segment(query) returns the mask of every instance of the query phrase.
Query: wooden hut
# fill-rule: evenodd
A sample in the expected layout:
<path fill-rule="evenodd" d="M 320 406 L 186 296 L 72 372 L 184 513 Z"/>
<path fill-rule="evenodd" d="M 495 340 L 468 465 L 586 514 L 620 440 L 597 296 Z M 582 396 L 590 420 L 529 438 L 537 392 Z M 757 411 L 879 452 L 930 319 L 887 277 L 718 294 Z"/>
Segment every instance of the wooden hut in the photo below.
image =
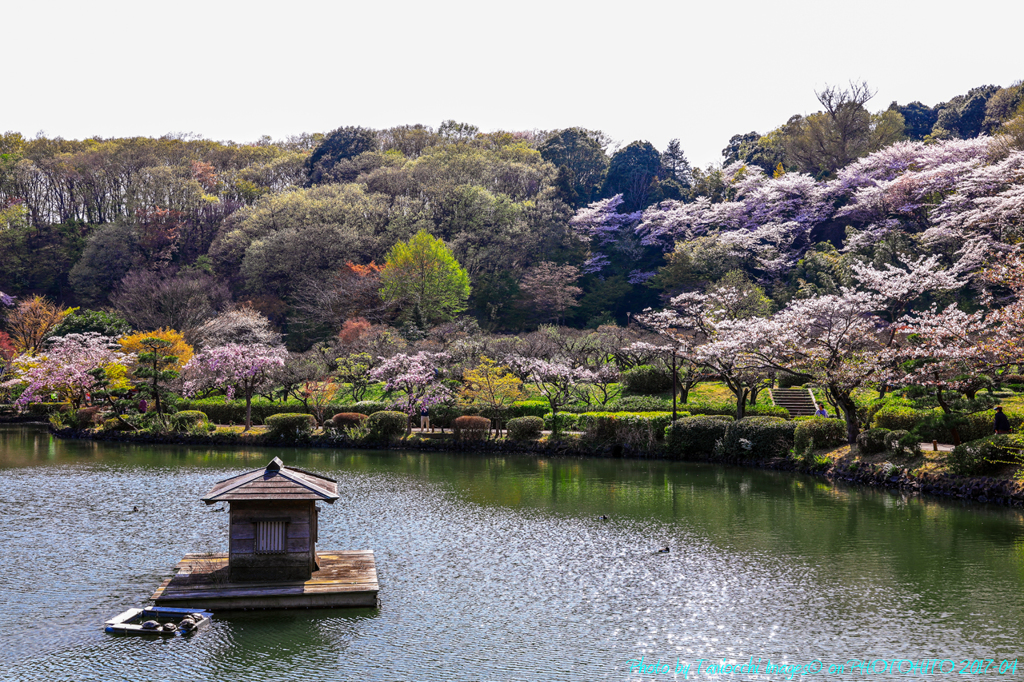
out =
<path fill-rule="evenodd" d="M 229 554 L 189 553 L 177 564 L 177 574 L 165 580 L 151 597 L 158 606 L 185 606 L 210 610 L 267 609 L 344 607 L 376 607 L 379 603 L 375 558 L 372 550 L 317 551 L 318 529 L 318 501 L 332 503 L 338 499 L 337 481 L 285 465 L 275 457 L 265 468 L 251 471 L 219 482 L 201 499 L 208 504 L 226 502 L 230 505 L 229 524 Z"/>
<path fill-rule="evenodd" d="M 230 581 L 308 580 L 317 569 L 318 509 L 315 503 L 322 501 L 332 504 L 338 499 L 337 484 L 335 480 L 284 465 L 276 456 L 265 468 L 249 472 L 219 482 L 201 499 L 208 505 L 227 501 L 230 507 L 228 568 Z"/>

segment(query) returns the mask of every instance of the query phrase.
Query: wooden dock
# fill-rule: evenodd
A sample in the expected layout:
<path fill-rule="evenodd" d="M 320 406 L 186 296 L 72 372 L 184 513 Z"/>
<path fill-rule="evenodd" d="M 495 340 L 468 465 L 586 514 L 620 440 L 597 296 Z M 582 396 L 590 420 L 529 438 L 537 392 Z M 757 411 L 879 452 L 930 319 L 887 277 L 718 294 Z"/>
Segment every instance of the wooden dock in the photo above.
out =
<path fill-rule="evenodd" d="M 210 610 L 276 609 L 350 607 L 377 607 L 379 589 L 373 550 L 317 552 L 318 569 L 307 581 L 229 582 L 228 577 L 228 554 L 189 554 L 177 564 L 178 573 L 164 581 L 151 597 L 158 606 L 185 606 Z"/>

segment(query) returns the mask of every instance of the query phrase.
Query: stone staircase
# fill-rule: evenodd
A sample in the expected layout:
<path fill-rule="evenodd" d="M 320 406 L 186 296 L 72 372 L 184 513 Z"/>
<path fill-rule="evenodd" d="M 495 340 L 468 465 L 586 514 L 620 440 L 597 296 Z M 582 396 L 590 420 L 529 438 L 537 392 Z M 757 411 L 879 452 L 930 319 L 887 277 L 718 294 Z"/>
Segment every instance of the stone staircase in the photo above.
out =
<path fill-rule="evenodd" d="M 792 388 L 790 389 L 771 389 L 770 393 L 773 403 L 786 408 L 789 412 L 791 417 L 806 416 L 812 416 L 815 412 L 815 401 L 810 389 L 800 388 Z"/>

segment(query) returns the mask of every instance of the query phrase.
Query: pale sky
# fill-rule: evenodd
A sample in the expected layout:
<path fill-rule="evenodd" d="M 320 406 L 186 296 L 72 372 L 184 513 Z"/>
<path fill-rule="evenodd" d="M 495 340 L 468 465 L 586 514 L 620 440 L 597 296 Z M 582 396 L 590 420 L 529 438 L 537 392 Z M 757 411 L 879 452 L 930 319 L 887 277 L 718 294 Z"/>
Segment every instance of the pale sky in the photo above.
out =
<path fill-rule="evenodd" d="M 0 129 L 72 139 L 192 132 L 211 139 L 244 142 L 357 125 L 375 128 L 420 123 L 435 126 L 449 118 L 472 123 L 485 131 L 583 127 L 602 130 L 622 144 L 646 139 L 661 150 L 676 136 L 694 166 L 717 162 L 731 135 L 755 130 L 763 134 L 794 115 L 816 112 L 815 88 L 865 79 L 878 92 L 867 108 L 880 111 L 894 100 L 933 105 L 982 84 L 1008 85 L 1024 77 L 1019 37 L 1024 5 L 1012 1 L 948 3 L 899 0 L 739 2 L 650 2 L 595 3 L 536 0 L 496 3 L 444 0 L 429 2 L 237 2 L 184 0 L 163 3 L 116 0 L 2 0 L 0 28 L 7 64 L 0 104 Z"/>

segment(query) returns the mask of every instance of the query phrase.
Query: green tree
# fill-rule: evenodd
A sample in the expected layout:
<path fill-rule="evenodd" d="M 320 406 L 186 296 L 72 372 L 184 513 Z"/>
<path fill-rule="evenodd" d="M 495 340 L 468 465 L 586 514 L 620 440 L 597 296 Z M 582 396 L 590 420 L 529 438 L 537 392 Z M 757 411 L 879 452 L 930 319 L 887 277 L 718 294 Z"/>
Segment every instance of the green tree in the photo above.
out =
<path fill-rule="evenodd" d="M 388 252 L 385 265 L 380 274 L 382 286 L 381 297 L 386 302 L 398 304 L 408 312 L 417 307 L 428 323 L 450 320 L 466 308 L 470 290 L 469 278 L 466 272 L 442 241 L 421 230 L 408 241 L 395 244 Z"/>
<path fill-rule="evenodd" d="M 642 209 L 659 199 L 656 181 L 662 173 L 662 164 L 661 155 L 651 143 L 644 141 L 634 141 L 614 154 L 611 159 L 604 189 L 605 196 L 623 194 L 625 211 L 634 211 Z"/>
<path fill-rule="evenodd" d="M 139 392 L 153 399 L 158 420 L 163 426 L 166 402 L 170 394 L 169 385 L 180 374 L 175 368 L 179 360 L 178 356 L 169 352 L 173 345 L 170 341 L 154 336 L 143 338 L 141 342 L 142 351 L 137 356 L 138 362 L 133 375 L 140 380 L 138 386 Z"/>
<path fill-rule="evenodd" d="M 553 164 L 558 170 L 557 184 L 560 198 L 567 203 L 576 208 L 583 206 L 597 199 L 608 167 L 608 160 L 604 151 L 605 142 L 603 133 L 579 128 L 568 128 L 553 133 L 539 148 L 542 157 Z"/>

